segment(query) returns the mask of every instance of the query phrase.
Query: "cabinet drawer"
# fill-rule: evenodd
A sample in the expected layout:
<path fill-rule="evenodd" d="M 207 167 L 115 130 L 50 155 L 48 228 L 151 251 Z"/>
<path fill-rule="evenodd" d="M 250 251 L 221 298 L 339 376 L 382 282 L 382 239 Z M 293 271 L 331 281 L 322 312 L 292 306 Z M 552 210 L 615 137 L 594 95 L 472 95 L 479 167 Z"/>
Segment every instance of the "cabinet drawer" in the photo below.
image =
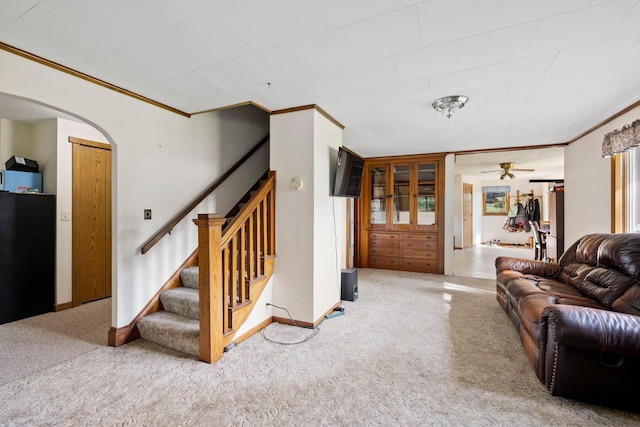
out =
<path fill-rule="evenodd" d="M 435 259 L 431 260 L 415 259 L 403 259 L 402 264 L 402 269 L 409 271 L 432 272 L 437 272 L 437 262 Z"/>
<path fill-rule="evenodd" d="M 373 247 L 369 246 L 369 255 L 372 256 L 398 257 L 401 256 L 401 249 L 397 247 Z"/>
<path fill-rule="evenodd" d="M 437 251 L 430 250 L 424 249 L 403 249 L 402 254 L 403 258 L 410 258 L 431 259 L 437 259 Z"/>
<path fill-rule="evenodd" d="M 437 240 L 421 240 L 403 239 L 402 244 L 402 249 L 411 249 L 424 250 L 437 251 Z"/>
<path fill-rule="evenodd" d="M 376 239 L 372 238 L 369 239 L 369 248 L 386 247 L 399 248 L 401 245 L 401 239 L 397 238 L 377 238 Z"/>
<path fill-rule="evenodd" d="M 377 267 L 382 268 L 398 268 L 401 264 L 400 257 L 395 257 L 373 256 L 369 256 L 369 268 L 375 268 Z"/>
<path fill-rule="evenodd" d="M 403 241 L 430 241 L 437 242 L 437 235 L 435 234 L 404 234 L 403 237 Z"/>
<path fill-rule="evenodd" d="M 372 240 L 380 240 L 393 241 L 397 241 L 401 240 L 401 234 L 397 233 L 388 233 L 374 232 L 370 232 L 369 235 L 369 239 Z"/>

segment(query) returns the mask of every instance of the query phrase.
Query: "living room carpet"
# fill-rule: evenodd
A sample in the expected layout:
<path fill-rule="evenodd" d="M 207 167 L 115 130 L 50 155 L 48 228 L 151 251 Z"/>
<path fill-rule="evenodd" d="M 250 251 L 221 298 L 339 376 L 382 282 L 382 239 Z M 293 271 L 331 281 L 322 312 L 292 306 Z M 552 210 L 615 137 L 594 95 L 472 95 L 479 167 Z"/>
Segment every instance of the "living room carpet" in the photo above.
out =
<path fill-rule="evenodd" d="M 0 347 L 17 359 L 11 369 L 0 371 L 0 426 L 49 425 L 75 426 L 88 425 L 280 426 L 355 425 L 537 426 L 541 425 L 620 426 L 640 424 L 640 415 L 550 396 L 536 378 L 511 322 L 495 300 L 495 280 L 364 269 L 358 271 L 360 297 L 355 302 L 344 302 L 345 314 L 322 321 L 319 334 L 299 345 L 282 345 L 269 342 L 259 333 L 238 345 L 213 366 L 141 339 L 116 349 L 70 335 L 48 325 L 33 326 L 32 318 L 0 326 Z M 30 322 L 30 341 L 44 343 L 35 350 L 64 354 L 48 364 L 41 360 L 37 370 L 22 369 L 19 365 L 32 363 L 20 354 L 26 347 L 7 347 L 5 327 L 17 334 L 21 324 Z M 272 323 L 263 333 L 269 340 L 290 343 L 307 339 L 315 331 Z M 74 325 L 102 322 L 105 340 L 109 323 L 81 313 Z M 51 313 L 46 323 L 53 325 L 60 313 Z M 61 349 L 53 350 L 59 338 Z"/>

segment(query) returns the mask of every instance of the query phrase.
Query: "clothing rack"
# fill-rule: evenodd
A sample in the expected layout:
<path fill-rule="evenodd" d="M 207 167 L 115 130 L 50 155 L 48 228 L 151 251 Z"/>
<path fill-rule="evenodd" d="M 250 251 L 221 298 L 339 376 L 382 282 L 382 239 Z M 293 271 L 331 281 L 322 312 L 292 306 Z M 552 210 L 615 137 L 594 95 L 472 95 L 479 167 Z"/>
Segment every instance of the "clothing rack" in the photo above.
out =
<path fill-rule="evenodd" d="M 521 194 L 520 190 L 516 190 L 515 201 L 514 205 L 516 205 L 520 203 L 521 201 L 521 197 L 534 198 L 536 197 L 533 189 L 528 193 L 523 193 Z"/>
<path fill-rule="evenodd" d="M 531 230 L 529 221 L 539 221 L 540 213 L 539 201 L 537 199 L 541 198 L 535 196 L 534 190 L 532 190 L 528 193 L 522 193 L 518 189 L 515 194 L 515 202 L 509 210 L 508 217 L 503 227 L 506 230 L 510 232 L 528 232 Z M 526 197 L 526 201 L 522 199 Z"/>

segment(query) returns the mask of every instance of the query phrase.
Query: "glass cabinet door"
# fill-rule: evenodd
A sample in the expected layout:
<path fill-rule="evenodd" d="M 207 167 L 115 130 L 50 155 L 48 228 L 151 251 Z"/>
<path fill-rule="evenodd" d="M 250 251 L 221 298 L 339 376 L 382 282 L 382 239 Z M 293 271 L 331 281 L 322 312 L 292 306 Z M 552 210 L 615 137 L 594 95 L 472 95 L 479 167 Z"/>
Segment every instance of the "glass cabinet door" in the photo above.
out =
<path fill-rule="evenodd" d="M 410 165 L 393 165 L 393 225 L 407 225 L 411 224 L 411 207 L 410 198 L 411 200 L 410 183 L 411 169 Z"/>
<path fill-rule="evenodd" d="M 415 198 L 417 217 L 417 226 L 432 226 L 436 224 L 437 201 L 436 198 L 436 163 L 428 163 L 426 164 L 418 164 L 417 176 L 418 174 L 417 193 Z"/>
<path fill-rule="evenodd" d="M 386 188 L 387 170 L 386 166 L 370 167 L 371 186 L 370 189 L 371 200 L 370 207 L 370 220 L 372 225 L 385 225 L 387 220 L 386 213 L 386 197 L 387 193 Z"/>

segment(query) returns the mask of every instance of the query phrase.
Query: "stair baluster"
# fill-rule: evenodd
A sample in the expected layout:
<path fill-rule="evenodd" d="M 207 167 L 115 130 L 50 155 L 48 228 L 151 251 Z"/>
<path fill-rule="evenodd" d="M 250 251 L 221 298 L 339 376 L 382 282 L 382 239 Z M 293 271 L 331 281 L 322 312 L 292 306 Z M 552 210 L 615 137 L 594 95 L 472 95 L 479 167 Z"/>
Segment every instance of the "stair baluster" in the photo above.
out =
<path fill-rule="evenodd" d="M 217 361 L 239 327 L 246 319 L 249 313 L 272 271 L 272 262 L 268 271 L 265 265 L 265 258 L 272 260 L 275 255 L 275 175 L 272 171 L 268 181 L 229 224 L 222 234 L 222 227 L 226 220 L 217 214 L 201 214 L 193 221 L 198 227 L 199 244 L 198 261 L 200 273 L 200 360 L 210 363 Z M 263 281 L 262 288 L 252 296 L 251 283 L 257 281 Z"/>

